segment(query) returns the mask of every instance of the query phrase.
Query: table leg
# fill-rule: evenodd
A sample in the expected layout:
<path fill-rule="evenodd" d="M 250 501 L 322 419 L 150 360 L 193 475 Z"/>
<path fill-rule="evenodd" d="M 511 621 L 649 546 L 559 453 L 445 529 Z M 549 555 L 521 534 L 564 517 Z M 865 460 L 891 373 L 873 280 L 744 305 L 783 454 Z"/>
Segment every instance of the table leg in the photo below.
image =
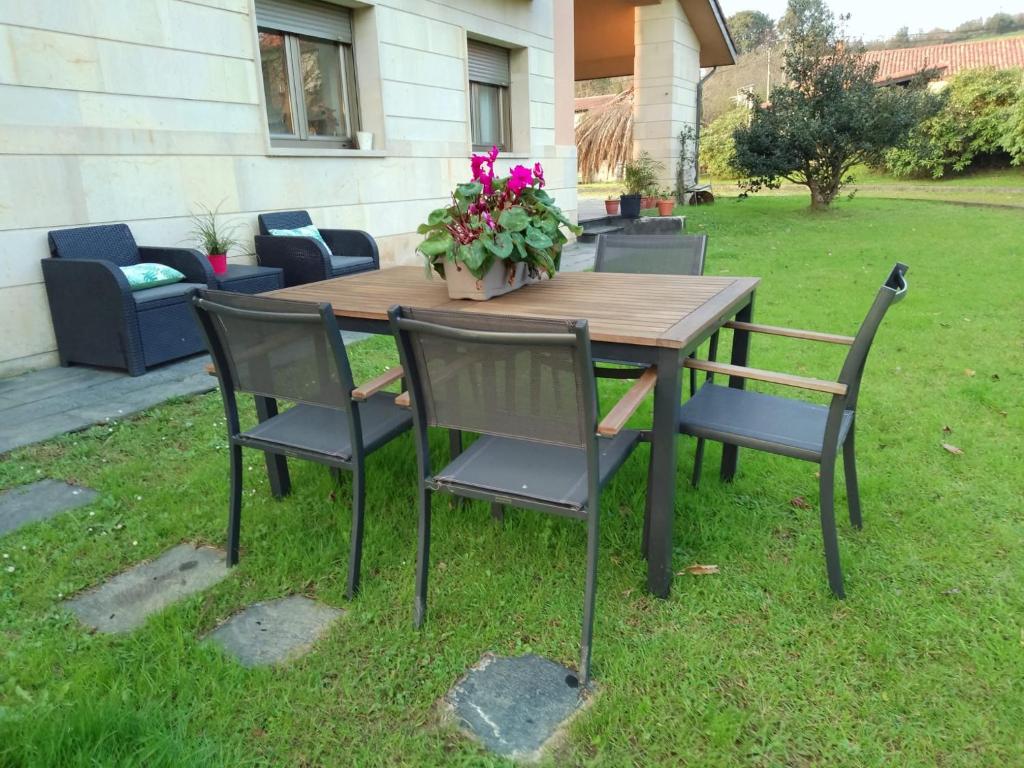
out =
<path fill-rule="evenodd" d="M 285 456 L 265 453 L 265 459 L 271 491 L 274 497 L 280 498 L 290 493 L 290 477 Z M 258 396 L 254 396 L 255 406 L 258 419 L 261 423 L 277 415 L 278 411 L 276 399 Z"/>
<path fill-rule="evenodd" d="M 750 340 L 750 332 L 734 330 L 731 357 L 732 365 L 746 366 L 748 361 Z M 720 475 L 721 479 L 727 482 L 732 480 L 737 472 L 739 457 L 737 446 L 725 444 L 723 448 Z M 743 322 L 751 322 L 753 317 L 754 298 L 751 294 L 750 303 L 737 313 L 736 320 Z M 729 387 L 743 389 L 746 381 L 744 378 L 732 376 L 729 379 Z"/>
<path fill-rule="evenodd" d="M 665 598 L 669 596 L 673 574 L 672 561 L 675 486 L 676 482 L 676 457 L 678 418 L 682 381 L 680 352 L 674 349 L 660 349 L 657 358 L 657 382 L 654 394 L 653 428 L 648 490 L 650 515 L 647 542 L 648 570 L 648 589 L 654 596 Z"/>

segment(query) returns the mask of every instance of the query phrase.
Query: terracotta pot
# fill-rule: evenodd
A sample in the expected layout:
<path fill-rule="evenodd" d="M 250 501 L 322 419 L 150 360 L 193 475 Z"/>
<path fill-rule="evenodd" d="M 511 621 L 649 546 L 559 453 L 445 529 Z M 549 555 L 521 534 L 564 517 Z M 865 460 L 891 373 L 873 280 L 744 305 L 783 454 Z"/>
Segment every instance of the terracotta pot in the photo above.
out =
<path fill-rule="evenodd" d="M 209 254 L 207 257 L 212 267 L 215 274 L 222 275 L 227 272 L 227 256 L 225 252 L 220 254 Z"/>
<path fill-rule="evenodd" d="M 657 205 L 659 216 L 668 216 L 672 215 L 675 205 L 675 201 L 671 199 L 662 199 L 657 201 Z"/>
<path fill-rule="evenodd" d="M 619 211 L 620 200 L 615 199 L 613 200 L 605 200 L 605 205 L 607 215 L 617 215 Z"/>
<path fill-rule="evenodd" d="M 653 197 L 647 196 L 642 196 L 641 206 L 643 209 L 647 209 L 654 208 L 657 200 Z"/>
<path fill-rule="evenodd" d="M 525 285 L 526 265 L 521 262 L 510 264 L 502 260 L 496 260 L 482 278 L 478 279 L 463 265 L 456 263 L 446 263 L 445 268 L 445 279 L 450 299 L 486 300 L 515 290 Z"/>

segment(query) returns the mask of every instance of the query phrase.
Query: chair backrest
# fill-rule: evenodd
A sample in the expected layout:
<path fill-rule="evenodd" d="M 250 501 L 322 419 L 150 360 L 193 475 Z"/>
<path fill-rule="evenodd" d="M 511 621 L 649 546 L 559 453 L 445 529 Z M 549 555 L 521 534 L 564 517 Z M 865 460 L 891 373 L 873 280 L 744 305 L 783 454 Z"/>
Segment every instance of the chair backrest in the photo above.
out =
<path fill-rule="evenodd" d="M 312 221 L 307 211 L 303 210 L 283 211 L 258 214 L 258 220 L 260 235 L 270 235 L 272 229 L 285 229 L 289 230 L 311 225 Z"/>
<path fill-rule="evenodd" d="M 192 304 L 205 335 L 224 389 L 350 411 L 353 382 L 345 349 L 330 305 L 275 299 L 236 293 L 200 289 L 193 298 Z"/>
<path fill-rule="evenodd" d="M 703 275 L 707 243 L 707 234 L 691 235 L 672 234 L 664 235 L 630 235 L 611 234 L 599 235 L 594 268 L 596 272 L 689 275 Z"/>
<path fill-rule="evenodd" d="M 856 406 L 860 385 L 868 354 L 877 331 L 888 309 L 907 295 L 908 284 L 905 276 L 909 268 L 905 264 L 897 263 L 892 269 L 881 287 L 850 348 L 838 379 L 848 387 L 845 409 L 853 410 Z"/>
<path fill-rule="evenodd" d="M 114 224 L 80 227 L 49 231 L 48 238 L 50 253 L 55 258 L 100 260 L 110 262 L 120 267 L 138 264 L 140 260 L 137 244 L 128 226 L 124 224 Z"/>
<path fill-rule="evenodd" d="M 407 377 L 415 416 L 424 426 L 435 426 L 589 449 L 593 444 L 598 416 L 587 321 L 534 319 L 397 307 L 393 307 L 389 313 Z"/>

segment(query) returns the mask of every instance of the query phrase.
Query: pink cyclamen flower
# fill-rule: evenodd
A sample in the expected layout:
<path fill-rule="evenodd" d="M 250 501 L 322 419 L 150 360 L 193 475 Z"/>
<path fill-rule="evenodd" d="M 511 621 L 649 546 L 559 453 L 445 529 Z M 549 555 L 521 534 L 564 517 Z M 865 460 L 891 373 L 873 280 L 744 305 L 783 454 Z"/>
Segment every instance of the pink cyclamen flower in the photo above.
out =
<path fill-rule="evenodd" d="M 495 229 L 496 225 L 490 213 L 485 210 L 482 215 L 482 217 L 490 229 Z"/>
<path fill-rule="evenodd" d="M 543 168 L 540 162 L 536 162 L 534 166 L 533 171 L 533 175 L 537 182 L 540 187 L 545 187 L 545 181 Z"/>
<path fill-rule="evenodd" d="M 531 170 L 522 165 L 518 165 L 510 169 L 510 175 L 507 187 L 514 194 L 519 194 L 525 188 L 533 184 L 533 174 Z"/>

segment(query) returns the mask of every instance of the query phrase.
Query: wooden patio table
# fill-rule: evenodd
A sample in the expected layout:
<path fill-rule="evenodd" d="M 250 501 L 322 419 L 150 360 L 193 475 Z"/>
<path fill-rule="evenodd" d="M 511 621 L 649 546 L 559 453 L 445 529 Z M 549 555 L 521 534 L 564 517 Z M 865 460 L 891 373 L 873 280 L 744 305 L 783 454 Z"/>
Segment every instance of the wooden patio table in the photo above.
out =
<path fill-rule="evenodd" d="M 647 499 L 650 528 L 648 555 L 648 588 L 655 596 L 668 597 L 673 573 L 671 560 L 676 476 L 677 416 L 681 398 L 683 360 L 729 319 L 751 322 L 757 278 L 743 277 L 652 275 L 583 272 L 564 273 L 488 301 L 449 300 L 444 280 L 428 278 L 422 266 L 402 266 L 288 288 L 264 294 L 277 298 L 330 303 L 341 329 L 389 335 L 387 311 L 393 305 L 522 317 L 588 320 L 594 357 L 657 366 Z M 749 331 L 735 330 L 731 363 L 745 366 L 749 342 Z M 738 457 L 735 447 L 724 447 L 721 476 L 728 480 L 735 474 Z M 729 386 L 742 387 L 745 380 L 732 376 Z"/>

